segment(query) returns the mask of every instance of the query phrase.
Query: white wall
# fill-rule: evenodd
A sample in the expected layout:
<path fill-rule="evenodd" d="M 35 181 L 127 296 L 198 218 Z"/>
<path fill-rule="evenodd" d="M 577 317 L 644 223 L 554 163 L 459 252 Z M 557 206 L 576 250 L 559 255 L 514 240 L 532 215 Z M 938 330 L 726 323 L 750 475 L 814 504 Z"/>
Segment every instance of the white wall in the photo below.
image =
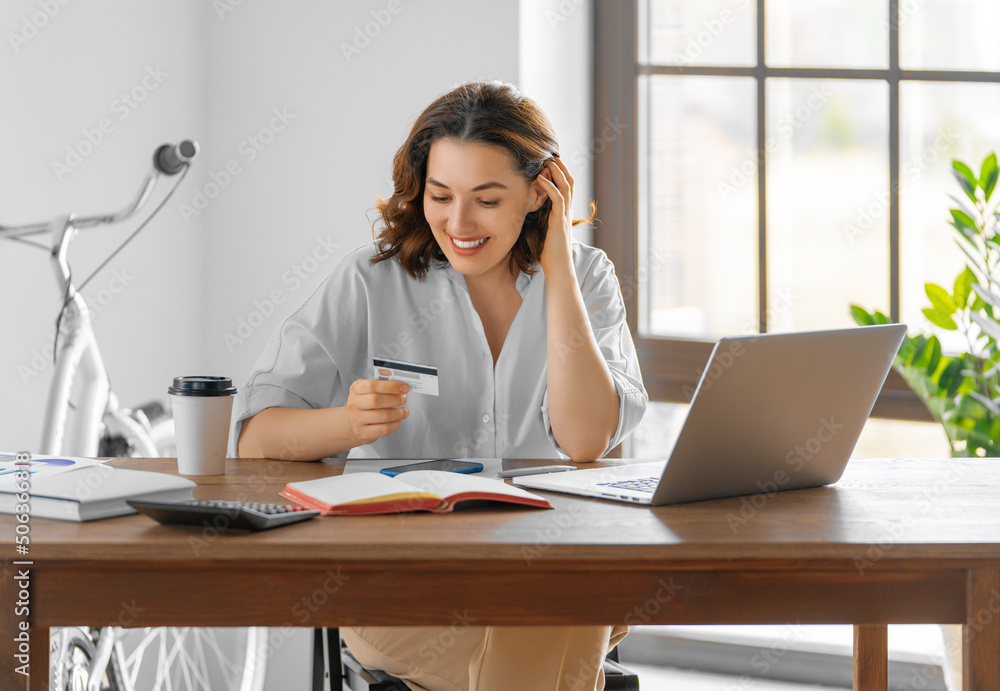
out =
<path fill-rule="evenodd" d="M 519 87 L 539 104 L 551 120 L 559 138 L 560 154 L 574 178 L 574 218 L 583 218 L 589 216 L 589 203 L 593 195 L 593 162 L 595 147 L 593 133 L 593 0 L 520 0 L 520 76 Z M 592 240 L 592 228 L 582 225 L 575 228 L 574 235 L 584 243 Z"/>
<path fill-rule="evenodd" d="M 205 356 L 210 369 L 244 379 L 279 320 L 303 301 L 341 257 L 372 237 L 366 213 L 373 208 L 378 194 L 391 194 L 391 161 L 418 113 L 436 97 L 460 82 L 481 77 L 518 81 L 517 1 L 471 3 L 461 0 L 399 1 L 395 15 L 387 11 L 387 0 L 346 3 L 301 2 L 245 4 L 209 29 L 207 63 L 211 68 L 212 86 L 207 97 L 210 149 L 203 170 L 220 171 L 231 158 L 241 162 L 238 142 L 267 124 L 275 107 L 295 117 L 208 209 L 207 255 L 226 258 L 226 265 L 206 295 Z M 282 301 L 268 317 L 266 303 L 273 292 Z M 324 246 L 329 243 L 337 245 L 330 254 Z M 306 279 L 295 277 L 296 266 Z M 353 48 L 345 57 L 344 44 Z"/>
<path fill-rule="evenodd" d="M 203 135 L 205 76 L 203 55 L 204 5 L 196 0 L 148 3 L 108 0 L 98 3 L 69 3 L 7 0 L 0 12 L 0 224 L 14 224 L 45 220 L 69 211 L 86 214 L 116 210 L 129 202 L 149 168 L 152 152 L 162 142 Z M 163 396 L 171 375 L 203 367 L 203 347 L 198 331 L 204 319 L 202 296 L 206 286 L 189 262 L 202 254 L 204 227 L 201 222 L 185 225 L 174 214 L 162 213 L 82 291 L 99 309 L 94 324 L 114 387 L 127 404 Z M 42 354 L 52 340 L 60 298 L 46 252 L 10 241 L 0 243 L 0 450 L 36 450 L 40 439 L 40 420 L 52 371 L 51 357 Z M 78 280 L 87 276 L 136 225 L 81 234 L 71 249 L 71 262 Z M 56 171 L 53 164 L 66 164 L 68 146 L 84 154 L 72 169 Z M 121 95 L 133 93 L 143 100 L 130 106 Z M 108 135 L 98 129 L 104 119 Z"/>

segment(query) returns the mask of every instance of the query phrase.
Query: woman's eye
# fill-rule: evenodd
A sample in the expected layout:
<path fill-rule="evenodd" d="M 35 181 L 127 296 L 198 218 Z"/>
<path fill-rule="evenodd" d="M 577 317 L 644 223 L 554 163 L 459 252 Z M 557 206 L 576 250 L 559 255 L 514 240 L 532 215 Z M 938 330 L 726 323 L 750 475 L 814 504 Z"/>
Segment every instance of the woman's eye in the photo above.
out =
<path fill-rule="evenodd" d="M 490 201 L 482 200 L 481 203 L 484 206 L 488 208 L 492 208 L 497 206 L 499 205 L 499 201 Z"/>
<path fill-rule="evenodd" d="M 431 195 L 431 200 L 438 203 L 442 203 L 448 200 L 448 198 L 446 197 L 439 197 Z"/>

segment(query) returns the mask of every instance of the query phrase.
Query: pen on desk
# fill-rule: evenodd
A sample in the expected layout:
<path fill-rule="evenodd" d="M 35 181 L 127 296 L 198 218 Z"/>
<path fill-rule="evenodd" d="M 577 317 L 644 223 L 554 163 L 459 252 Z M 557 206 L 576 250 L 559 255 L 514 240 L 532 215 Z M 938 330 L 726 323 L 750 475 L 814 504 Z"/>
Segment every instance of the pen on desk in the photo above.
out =
<path fill-rule="evenodd" d="M 523 476 L 576 470 L 576 466 L 562 465 L 553 465 L 549 466 L 541 466 L 511 469 L 498 472 L 497 477 L 502 479 Z"/>

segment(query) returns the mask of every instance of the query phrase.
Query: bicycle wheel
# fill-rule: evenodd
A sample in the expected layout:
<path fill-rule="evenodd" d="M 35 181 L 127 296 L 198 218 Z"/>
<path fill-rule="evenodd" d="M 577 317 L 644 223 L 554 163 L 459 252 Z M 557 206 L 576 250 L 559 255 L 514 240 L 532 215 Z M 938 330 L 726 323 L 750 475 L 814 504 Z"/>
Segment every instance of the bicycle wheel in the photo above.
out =
<path fill-rule="evenodd" d="M 89 667 L 95 655 L 95 643 L 89 631 L 82 627 L 64 627 L 57 629 L 53 629 L 50 638 L 50 688 L 54 691 L 87 691 L 89 683 Z M 113 668 L 102 674 L 100 690 L 117 691 L 123 688 L 115 676 Z"/>
<path fill-rule="evenodd" d="M 100 685 L 101 691 L 125 691 L 130 688 L 136 691 L 207 691 L 211 689 L 226 689 L 230 691 L 262 691 L 265 683 L 268 639 L 266 627 L 236 628 L 157 628 L 117 629 L 115 648 Z M 50 651 L 50 690 L 55 691 L 87 691 L 89 680 L 89 666 L 95 654 L 95 643 L 83 627 L 52 628 Z"/>
<path fill-rule="evenodd" d="M 116 647 L 123 675 L 132 688 L 156 691 L 207 691 L 226 688 L 231 691 L 262 691 L 265 679 L 268 641 L 266 627 L 233 628 L 156 627 L 137 629 L 122 629 Z"/>

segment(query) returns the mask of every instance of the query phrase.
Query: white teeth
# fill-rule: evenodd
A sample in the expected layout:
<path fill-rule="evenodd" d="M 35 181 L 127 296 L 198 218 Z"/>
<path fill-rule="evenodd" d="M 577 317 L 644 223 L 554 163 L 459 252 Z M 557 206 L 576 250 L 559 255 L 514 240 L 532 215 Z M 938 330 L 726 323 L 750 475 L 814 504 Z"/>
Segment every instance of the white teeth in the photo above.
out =
<path fill-rule="evenodd" d="M 458 248 L 469 249 L 482 245 L 486 240 L 486 238 L 482 238 L 478 240 L 472 241 L 462 241 L 452 238 L 453 241 Z"/>

